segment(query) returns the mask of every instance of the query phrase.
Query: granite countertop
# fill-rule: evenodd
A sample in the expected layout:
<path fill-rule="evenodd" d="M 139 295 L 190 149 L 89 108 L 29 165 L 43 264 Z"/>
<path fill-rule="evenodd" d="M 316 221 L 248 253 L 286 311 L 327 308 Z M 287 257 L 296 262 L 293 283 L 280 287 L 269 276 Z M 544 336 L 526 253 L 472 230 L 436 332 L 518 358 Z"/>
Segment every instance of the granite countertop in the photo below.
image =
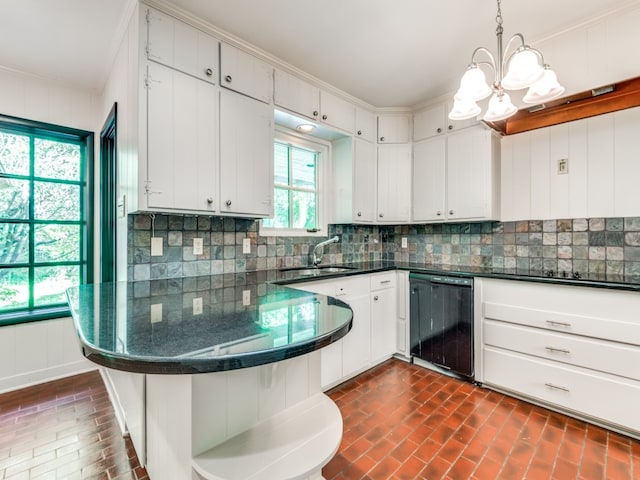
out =
<path fill-rule="evenodd" d="M 254 273 L 193 277 L 137 282 L 105 283 L 71 288 L 66 292 L 84 354 L 89 359 L 106 367 L 140 373 L 169 374 L 186 374 L 224 371 L 275 362 L 305 354 L 334 342 L 348 333 L 352 324 L 352 312 L 348 305 L 334 298 L 293 289 L 271 283 L 272 271 Z"/>

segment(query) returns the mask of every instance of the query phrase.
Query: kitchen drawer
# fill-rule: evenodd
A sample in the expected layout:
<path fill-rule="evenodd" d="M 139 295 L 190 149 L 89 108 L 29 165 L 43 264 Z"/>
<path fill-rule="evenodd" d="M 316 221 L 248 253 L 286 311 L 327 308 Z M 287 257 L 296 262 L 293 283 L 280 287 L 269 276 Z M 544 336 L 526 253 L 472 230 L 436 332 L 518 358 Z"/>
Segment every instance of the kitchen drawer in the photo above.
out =
<path fill-rule="evenodd" d="M 619 320 L 613 317 L 605 316 L 601 317 L 582 315 L 578 315 L 550 310 L 532 308 L 501 303 L 483 302 L 483 316 L 485 320 L 495 320 L 546 329 L 564 333 L 568 333 L 621 342 L 640 346 L 640 320 L 633 321 Z M 539 305 L 544 305 L 544 299 L 540 300 Z M 640 305 L 635 311 L 636 315 L 640 310 Z"/>
<path fill-rule="evenodd" d="M 370 287 L 371 291 L 373 291 L 388 288 L 395 288 L 397 275 L 395 271 L 390 271 L 388 272 L 373 274 L 370 277 Z"/>
<path fill-rule="evenodd" d="M 583 367 L 633 379 L 640 380 L 640 347 L 622 344 L 568 334 L 551 332 L 544 330 L 499 322 L 486 320 L 483 327 L 484 339 L 484 345 L 496 347 L 545 358 L 550 360 Z"/>
<path fill-rule="evenodd" d="M 484 347 L 484 382 L 490 385 L 548 403 L 584 416 L 595 418 L 616 426 L 625 431 L 632 431 L 637 435 L 640 431 L 640 383 L 577 367 L 564 365 L 559 363 L 495 349 L 491 347 Z"/>
<path fill-rule="evenodd" d="M 312 281 L 288 285 L 289 287 L 303 290 L 338 298 L 365 295 L 369 293 L 369 279 L 367 275 L 360 275 L 352 277 L 335 278 L 330 280 Z"/>

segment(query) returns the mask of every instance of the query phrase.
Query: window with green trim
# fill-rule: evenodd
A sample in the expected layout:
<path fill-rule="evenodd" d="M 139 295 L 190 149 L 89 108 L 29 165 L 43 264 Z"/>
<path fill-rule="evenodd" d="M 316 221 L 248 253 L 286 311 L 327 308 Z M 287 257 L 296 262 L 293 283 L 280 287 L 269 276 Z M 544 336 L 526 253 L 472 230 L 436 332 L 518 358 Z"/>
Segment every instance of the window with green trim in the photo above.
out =
<path fill-rule="evenodd" d="M 8 117 L 0 116 L 0 325 L 69 315 L 65 292 L 68 287 L 91 281 L 91 234 L 91 173 L 93 141 L 93 133 Z"/>

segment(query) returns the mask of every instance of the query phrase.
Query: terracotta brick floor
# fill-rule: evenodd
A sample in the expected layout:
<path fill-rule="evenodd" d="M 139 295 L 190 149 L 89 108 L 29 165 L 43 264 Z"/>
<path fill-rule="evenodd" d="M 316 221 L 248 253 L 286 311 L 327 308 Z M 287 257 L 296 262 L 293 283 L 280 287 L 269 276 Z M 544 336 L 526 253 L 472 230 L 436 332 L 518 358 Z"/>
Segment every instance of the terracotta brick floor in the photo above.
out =
<path fill-rule="evenodd" d="M 329 395 L 338 405 L 343 415 L 344 427 L 343 441 L 336 456 L 322 471 L 326 479 L 404 479 L 453 480 L 582 479 L 586 480 L 607 479 L 640 479 L 640 442 L 606 430 L 491 391 L 397 360 L 391 360 L 330 391 Z"/>
<path fill-rule="evenodd" d="M 322 472 L 327 479 L 426 479 L 430 480 L 557 479 L 629 479 L 640 480 L 640 442 L 526 403 L 396 360 L 390 361 L 328 392 L 340 407 L 344 420 L 343 442 L 338 453 Z M 97 371 L 0 395 L 0 480 L 54 479 L 149 480 L 146 472 L 139 464 L 129 440 L 121 437 L 105 388 Z"/>
<path fill-rule="evenodd" d="M 0 395 L 0 479 L 17 480 L 81 479 L 104 480 L 149 480 L 146 471 L 140 466 L 130 440 L 122 437 L 102 379 L 97 371 L 82 374 Z"/>

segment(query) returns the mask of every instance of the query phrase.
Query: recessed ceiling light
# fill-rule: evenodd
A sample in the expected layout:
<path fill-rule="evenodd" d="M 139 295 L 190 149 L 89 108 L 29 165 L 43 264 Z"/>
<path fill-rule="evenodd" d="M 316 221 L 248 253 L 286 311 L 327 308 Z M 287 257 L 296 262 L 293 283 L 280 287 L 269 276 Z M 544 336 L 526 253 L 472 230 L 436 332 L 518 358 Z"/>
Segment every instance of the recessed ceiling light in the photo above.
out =
<path fill-rule="evenodd" d="M 297 132 L 298 131 L 304 133 L 309 133 L 315 130 L 316 126 L 311 124 L 301 124 L 296 127 Z"/>

